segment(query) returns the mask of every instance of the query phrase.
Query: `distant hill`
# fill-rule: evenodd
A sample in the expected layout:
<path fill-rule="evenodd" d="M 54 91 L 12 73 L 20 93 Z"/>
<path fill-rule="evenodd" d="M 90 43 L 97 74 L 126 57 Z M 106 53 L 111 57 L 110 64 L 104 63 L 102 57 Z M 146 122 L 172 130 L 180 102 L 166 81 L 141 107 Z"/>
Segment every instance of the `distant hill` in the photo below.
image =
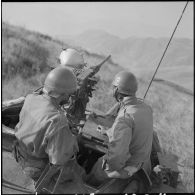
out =
<path fill-rule="evenodd" d="M 88 49 L 90 51 L 95 52 L 100 54 L 104 54 L 111 53 L 114 61 L 125 68 L 135 72 L 138 75 L 142 75 L 147 73 L 151 75 L 155 70 L 162 55 L 169 38 L 146 38 L 130 37 L 126 39 L 122 39 L 116 36 L 110 34 L 101 30 L 89 30 L 75 37 L 69 38 L 68 42 L 76 44 Z M 193 44 L 192 40 L 185 38 L 173 38 L 171 43 L 164 58 L 159 70 L 157 76 L 161 77 L 166 80 L 169 80 L 189 89 L 193 91 Z"/>

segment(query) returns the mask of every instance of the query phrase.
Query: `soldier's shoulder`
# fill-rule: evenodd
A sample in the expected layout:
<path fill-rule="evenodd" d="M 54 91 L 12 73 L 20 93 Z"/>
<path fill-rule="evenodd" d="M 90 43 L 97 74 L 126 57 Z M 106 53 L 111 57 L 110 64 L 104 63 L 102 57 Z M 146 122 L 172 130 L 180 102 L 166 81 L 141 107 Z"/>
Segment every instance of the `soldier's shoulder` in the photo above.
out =
<path fill-rule="evenodd" d="M 153 114 L 153 110 L 152 107 L 149 102 L 145 101 L 143 102 L 145 106 L 146 108 L 147 106 L 148 110 L 150 110 Z"/>
<path fill-rule="evenodd" d="M 27 94 L 24 100 L 24 106 L 29 105 L 31 105 L 31 101 L 32 102 L 34 98 L 33 94 Z"/>
<path fill-rule="evenodd" d="M 27 94 L 25 98 L 25 101 L 34 97 L 34 94 L 30 93 L 31 94 Z"/>
<path fill-rule="evenodd" d="M 148 103 L 141 99 L 137 99 L 136 103 L 131 105 L 131 104 L 125 106 L 125 113 L 129 116 L 131 116 L 137 113 L 138 115 L 138 113 L 142 113 L 144 110 L 144 114 L 147 109 L 149 112 L 153 112 L 152 108 Z"/>
<path fill-rule="evenodd" d="M 152 106 L 151 106 L 149 101 L 146 100 L 141 98 L 137 98 L 138 105 L 140 105 L 140 107 L 147 108 L 151 110 L 152 112 Z"/>
<path fill-rule="evenodd" d="M 64 125 L 68 125 L 68 121 L 66 116 L 64 112 L 57 110 L 56 109 L 53 113 L 52 117 L 51 115 L 51 121 L 52 119 L 55 123 L 59 123 Z"/>
<path fill-rule="evenodd" d="M 38 96 L 36 96 L 38 95 L 34 93 L 30 93 L 26 95 L 25 100 L 26 101 L 32 101 L 36 99 L 37 99 Z"/>

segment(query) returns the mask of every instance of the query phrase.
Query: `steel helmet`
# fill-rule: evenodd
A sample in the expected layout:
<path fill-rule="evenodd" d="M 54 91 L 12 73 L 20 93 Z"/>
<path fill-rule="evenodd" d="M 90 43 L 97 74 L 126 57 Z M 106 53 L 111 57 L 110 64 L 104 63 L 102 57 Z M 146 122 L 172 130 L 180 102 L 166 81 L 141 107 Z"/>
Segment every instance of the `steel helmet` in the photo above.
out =
<path fill-rule="evenodd" d="M 60 54 L 59 58 L 60 62 L 60 64 L 64 67 L 68 66 L 73 68 L 77 68 L 81 66 L 83 67 L 86 63 L 84 61 L 83 57 L 79 52 L 74 49 L 70 48 L 66 49 L 63 49 L 63 50 Z"/>
<path fill-rule="evenodd" d="M 70 94 L 76 91 L 77 87 L 77 81 L 75 76 L 73 72 L 69 69 L 61 67 L 56 67 L 58 68 L 55 68 L 51 71 L 50 71 L 45 80 L 44 84 L 44 88 L 50 96 L 54 97 L 58 97 L 66 93 L 66 94 Z"/>
<path fill-rule="evenodd" d="M 112 83 L 112 84 L 118 88 L 118 92 L 122 94 L 129 95 L 135 95 L 136 91 L 137 91 L 138 85 L 136 77 L 130 72 L 124 71 L 122 71 L 117 74 L 116 74 L 114 79 Z"/>

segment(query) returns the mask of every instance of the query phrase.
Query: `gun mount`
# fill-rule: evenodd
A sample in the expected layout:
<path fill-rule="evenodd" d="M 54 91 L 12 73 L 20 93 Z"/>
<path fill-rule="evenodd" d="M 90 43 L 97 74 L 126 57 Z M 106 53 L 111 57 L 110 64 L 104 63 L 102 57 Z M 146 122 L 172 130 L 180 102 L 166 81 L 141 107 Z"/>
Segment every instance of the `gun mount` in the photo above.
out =
<path fill-rule="evenodd" d="M 78 82 L 78 85 L 79 87 L 77 91 L 71 98 L 71 102 L 67 109 L 66 108 L 67 115 L 68 120 L 69 118 L 70 126 L 73 127 L 78 126 L 79 123 L 86 120 L 86 114 L 85 114 L 87 103 L 89 102 L 89 98 L 92 97 L 92 93 L 95 89 L 94 87 L 97 83 L 100 80 L 95 75 L 100 69 L 103 64 L 112 56 L 110 55 L 99 64 L 95 66 L 93 66 L 85 70 L 79 72 L 75 70 L 73 70 L 76 74 Z"/>

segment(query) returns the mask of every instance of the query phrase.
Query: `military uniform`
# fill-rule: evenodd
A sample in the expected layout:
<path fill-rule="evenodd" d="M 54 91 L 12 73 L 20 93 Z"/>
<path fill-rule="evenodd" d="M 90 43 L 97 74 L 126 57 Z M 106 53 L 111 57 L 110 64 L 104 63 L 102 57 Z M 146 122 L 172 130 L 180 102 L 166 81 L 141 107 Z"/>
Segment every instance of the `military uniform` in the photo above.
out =
<path fill-rule="evenodd" d="M 77 171 L 77 177 L 81 176 L 84 171 L 77 163 L 75 159 L 76 152 L 78 151 L 78 147 L 76 138 L 71 132 L 68 125 L 68 122 L 64 113 L 54 99 L 43 93 L 43 94 L 33 93 L 35 94 L 29 94 L 26 98 L 22 109 L 20 113 L 20 118 L 19 122 L 16 127 L 16 136 L 18 141 L 16 145 L 17 145 L 17 160 L 21 165 L 25 173 L 29 176 L 36 181 L 39 177 L 48 162 L 54 165 L 59 166 L 64 166 L 64 171 L 63 180 L 66 181 L 74 180 L 75 176 L 74 171 Z M 78 192 L 84 192 L 78 190 Z"/>
<path fill-rule="evenodd" d="M 126 167 L 136 167 L 135 171 L 143 166 L 147 172 L 150 172 L 150 155 L 152 146 L 153 132 L 153 122 L 152 109 L 142 101 L 133 96 L 129 97 L 124 97 L 123 101 L 118 106 L 119 110 L 116 118 L 111 128 L 107 130 L 107 134 L 109 138 L 108 152 L 101 158 L 98 161 L 92 169 L 90 179 L 94 178 L 92 183 L 99 183 L 99 184 L 109 178 L 108 175 L 114 171 L 122 171 Z M 115 109 L 113 109 L 113 114 L 116 114 L 117 109 L 117 105 L 115 105 Z M 112 110 L 106 114 L 112 115 Z M 121 176 L 124 178 L 127 176 Z"/>

